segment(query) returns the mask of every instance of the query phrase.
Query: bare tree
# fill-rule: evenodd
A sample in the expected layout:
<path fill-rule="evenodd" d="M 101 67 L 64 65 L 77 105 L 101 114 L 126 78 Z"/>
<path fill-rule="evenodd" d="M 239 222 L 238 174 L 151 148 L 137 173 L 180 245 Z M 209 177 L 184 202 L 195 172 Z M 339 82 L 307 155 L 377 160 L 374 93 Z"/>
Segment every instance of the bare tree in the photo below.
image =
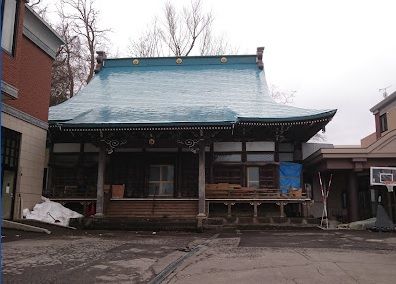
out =
<path fill-rule="evenodd" d="M 37 0 L 34 2 L 29 2 L 28 5 L 42 18 L 47 22 L 48 22 L 47 14 L 48 12 L 48 5 L 41 2 L 41 0 Z"/>
<path fill-rule="evenodd" d="M 158 25 L 157 19 L 154 19 L 153 23 L 150 28 L 149 28 L 140 35 L 138 39 L 133 41 L 131 40 L 128 48 L 130 53 L 134 56 L 139 57 L 158 57 L 163 55 L 162 42 L 163 34 L 162 36 L 162 31 Z"/>
<path fill-rule="evenodd" d="M 136 39 L 130 42 L 129 49 L 133 56 L 148 57 L 159 56 L 169 54 L 176 56 L 187 56 L 194 53 L 202 55 L 215 55 L 229 53 L 233 53 L 231 48 L 223 36 L 219 37 L 214 35 L 212 26 L 213 26 L 214 17 L 211 13 L 204 10 L 201 0 L 195 0 L 181 10 L 177 10 L 175 6 L 170 2 L 166 3 L 164 8 L 162 17 L 158 24 L 157 18 L 155 18 L 149 29 Z"/>
<path fill-rule="evenodd" d="M 213 33 L 212 24 L 209 24 L 205 29 L 201 37 L 199 49 L 199 55 L 215 55 L 234 54 L 238 54 L 238 48 L 232 46 L 225 37 L 224 35 L 217 35 Z"/>
<path fill-rule="evenodd" d="M 188 56 L 196 45 L 197 40 L 200 36 L 211 24 L 213 20 L 213 15 L 209 12 L 205 14 L 202 10 L 202 5 L 201 0 L 192 1 L 190 7 L 184 7 L 182 13 L 178 13 L 174 6 L 169 1 L 165 6 L 165 25 L 163 35 L 165 41 L 172 52 L 176 56 Z"/>
<path fill-rule="evenodd" d="M 276 85 L 271 85 L 270 90 L 270 96 L 277 102 L 283 104 L 292 104 L 293 102 L 297 91 L 288 91 L 290 92 L 280 90 Z M 324 133 L 324 131 L 315 134 L 311 139 L 315 142 L 322 142 L 326 141 L 326 137 Z"/>
<path fill-rule="evenodd" d="M 65 14 L 63 5 L 58 7 L 58 14 L 60 18 L 59 24 L 57 25 L 56 29 L 60 36 L 64 39 L 65 43 L 58 51 L 54 62 L 52 68 L 51 94 L 50 105 L 56 105 L 74 96 L 74 94 L 78 92 L 85 83 L 85 79 L 87 71 L 87 65 L 83 54 L 81 54 L 81 42 L 79 36 L 73 33 L 71 20 Z"/>
<path fill-rule="evenodd" d="M 296 91 L 288 91 L 290 92 L 280 90 L 278 86 L 274 85 L 271 85 L 270 90 L 270 94 L 271 98 L 275 100 L 277 102 L 283 104 L 289 104 L 293 103 L 294 98 L 296 93 Z"/>
<path fill-rule="evenodd" d="M 28 5 L 32 7 L 36 6 L 40 4 L 41 0 L 37 0 L 34 2 L 29 2 Z"/>
<path fill-rule="evenodd" d="M 87 84 L 93 78 L 95 65 L 95 52 L 100 44 L 101 46 L 107 39 L 107 33 L 111 30 L 100 28 L 98 24 L 99 12 L 95 7 L 93 0 L 61 0 L 61 5 L 63 4 L 68 7 L 69 12 L 64 14 L 64 18 L 70 19 L 70 24 L 74 34 L 78 36 L 81 42 L 82 53 L 85 53 L 85 58 L 87 62 L 88 69 L 85 81 Z"/>
<path fill-rule="evenodd" d="M 55 28 L 61 37 L 64 39 L 65 43 L 58 51 L 52 67 L 52 77 L 50 105 L 54 105 L 62 102 L 72 97 L 86 84 L 93 78 L 95 65 L 95 51 L 107 44 L 107 34 L 109 30 L 100 28 L 98 24 L 99 18 L 99 12 L 94 5 L 94 0 L 59 0 L 56 5 L 58 18 Z M 47 7 L 43 0 L 37 0 L 30 3 L 34 10 L 42 16 L 46 16 Z"/>

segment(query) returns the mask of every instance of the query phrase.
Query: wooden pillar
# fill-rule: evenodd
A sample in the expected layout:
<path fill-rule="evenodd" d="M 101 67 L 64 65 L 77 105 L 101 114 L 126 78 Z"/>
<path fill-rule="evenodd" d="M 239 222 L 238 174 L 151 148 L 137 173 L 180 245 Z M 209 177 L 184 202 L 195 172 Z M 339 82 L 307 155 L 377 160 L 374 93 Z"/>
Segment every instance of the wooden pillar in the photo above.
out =
<path fill-rule="evenodd" d="M 214 170 L 213 166 L 214 158 L 214 144 L 213 141 L 210 145 L 209 164 L 209 183 L 214 183 Z"/>
<path fill-rule="evenodd" d="M 348 178 L 348 190 L 347 188 L 348 196 L 348 205 L 349 221 L 357 221 L 359 217 L 358 206 L 358 186 L 356 173 L 352 171 L 352 172 L 349 173 Z"/>
<path fill-rule="evenodd" d="M 227 203 L 227 217 L 230 218 L 232 217 L 232 203 Z"/>
<path fill-rule="evenodd" d="M 279 142 L 275 141 L 275 145 L 274 160 L 275 162 L 279 162 Z"/>
<path fill-rule="evenodd" d="M 200 143 L 199 148 L 199 176 L 198 180 L 199 192 L 199 215 L 204 216 L 206 216 L 205 211 L 205 147 L 204 143 Z"/>
<path fill-rule="evenodd" d="M 198 229 L 202 229 L 203 223 L 202 225 L 203 219 L 207 218 L 206 217 L 205 209 L 205 154 L 205 145 L 203 141 L 199 144 L 199 166 L 198 187 L 199 195 L 198 217 L 197 215 L 198 223 Z"/>
<path fill-rule="evenodd" d="M 241 177 L 240 184 L 242 187 L 246 187 L 247 185 L 247 168 L 246 164 L 247 158 L 246 146 L 246 142 L 244 140 L 242 143 L 242 149 L 241 162 L 242 160 L 241 169 Z"/>
<path fill-rule="evenodd" d="M 301 217 L 308 217 L 308 206 L 306 202 L 303 202 L 301 205 Z"/>
<path fill-rule="evenodd" d="M 280 209 L 280 217 L 285 217 L 284 210 L 285 203 L 284 202 L 280 202 L 276 204 L 279 205 Z"/>
<path fill-rule="evenodd" d="M 182 148 L 180 147 L 178 147 L 177 157 L 176 166 L 177 177 L 176 182 L 177 180 L 176 187 L 176 197 L 182 197 Z"/>
<path fill-rule="evenodd" d="M 302 146 L 301 142 L 296 142 L 294 143 L 293 160 L 296 162 L 301 162 L 303 160 L 302 153 Z"/>
<path fill-rule="evenodd" d="M 100 217 L 102 217 L 104 212 L 103 208 L 104 206 L 104 183 L 105 167 L 105 163 L 106 155 L 105 148 L 102 144 L 99 149 L 98 160 L 98 165 L 97 186 L 97 197 L 96 208 L 96 212 L 95 216 Z"/>
<path fill-rule="evenodd" d="M 254 212 L 253 217 L 256 218 L 258 217 L 258 205 L 260 205 L 256 202 L 253 202 L 249 204 L 253 205 Z"/>

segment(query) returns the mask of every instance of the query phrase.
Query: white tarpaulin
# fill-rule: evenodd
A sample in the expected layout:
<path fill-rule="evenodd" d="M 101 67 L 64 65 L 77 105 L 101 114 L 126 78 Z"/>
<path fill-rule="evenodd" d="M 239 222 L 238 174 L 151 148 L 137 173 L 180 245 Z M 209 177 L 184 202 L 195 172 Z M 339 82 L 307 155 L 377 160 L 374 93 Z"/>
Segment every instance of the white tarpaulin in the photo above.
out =
<path fill-rule="evenodd" d="M 55 220 L 60 220 L 55 224 L 66 226 L 68 226 L 70 218 L 79 218 L 84 216 L 80 214 L 65 207 L 59 203 L 51 201 L 49 199 L 42 197 L 43 202 L 35 205 L 32 211 L 28 209 L 23 209 L 23 214 L 26 219 L 30 219 L 50 223 L 55 223 Z"/>

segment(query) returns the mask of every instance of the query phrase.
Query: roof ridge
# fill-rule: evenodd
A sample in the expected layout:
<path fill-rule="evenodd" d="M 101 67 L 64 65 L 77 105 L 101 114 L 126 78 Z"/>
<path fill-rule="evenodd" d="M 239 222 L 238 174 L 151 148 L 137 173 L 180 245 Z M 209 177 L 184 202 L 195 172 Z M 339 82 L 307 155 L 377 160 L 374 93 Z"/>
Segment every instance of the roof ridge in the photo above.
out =
<path fill-rule="evenodd" d="M 98 67 L 97 69 L 112 67 L 131 67 L 135 68 L 142 67 L 158 66 L 156 67 L 165 66 L 204 66 L 211 65 L 222 66 L 242 64 L 246 64 L 251 65 L 258 69 L 261 69 L 256 67 L 257 63 L 257 55 L 241 55 L 219 56 L 199 56 L 173 57 L 153 57 L 133 58 L 135 57 L 127 58 L 106 58 L 104 54 L 104 56 L 97 56 Z M 103 65 L 101 66 L 101 62 Z"/>
<path fill-rule="evenodd" d="M 133 57 L 135 56 L 127 57 L 120 57 L 106 58 L 106 60 L 112 60 L 139 59 L 148 59 L 152 60 L 159 59 L 168 59 L 187 58 L 212 58 L 231 57 L 256 57 L 256 54 L 225 54 L 221 55 L 202 55 L 182 56 L 168 56 L 148 57 L 138 57 L 140 56 Z"/>

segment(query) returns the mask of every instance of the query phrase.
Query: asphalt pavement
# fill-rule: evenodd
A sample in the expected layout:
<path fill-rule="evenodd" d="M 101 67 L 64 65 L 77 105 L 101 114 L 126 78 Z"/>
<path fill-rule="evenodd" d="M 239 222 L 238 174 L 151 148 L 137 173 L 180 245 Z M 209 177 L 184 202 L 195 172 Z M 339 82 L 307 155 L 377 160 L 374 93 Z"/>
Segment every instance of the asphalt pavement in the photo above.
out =
<path fill-rule="evenodd" d="M 50 235 L 6 230 L 3 240 L 3 283 L 147 283 L 155 279 L 167 283 L 333 283 L 393 283 L 396 276 L 394 265 L 396 261 L 396 234 L 345 230 L 326 231 L 320 230 L 261 230 L 255 231 L 241 230 L 228 230 L 224 232 L 210 231 L 203 233 L 179 232 L 91 231 L 69 230 L 59 230 Z"/>

